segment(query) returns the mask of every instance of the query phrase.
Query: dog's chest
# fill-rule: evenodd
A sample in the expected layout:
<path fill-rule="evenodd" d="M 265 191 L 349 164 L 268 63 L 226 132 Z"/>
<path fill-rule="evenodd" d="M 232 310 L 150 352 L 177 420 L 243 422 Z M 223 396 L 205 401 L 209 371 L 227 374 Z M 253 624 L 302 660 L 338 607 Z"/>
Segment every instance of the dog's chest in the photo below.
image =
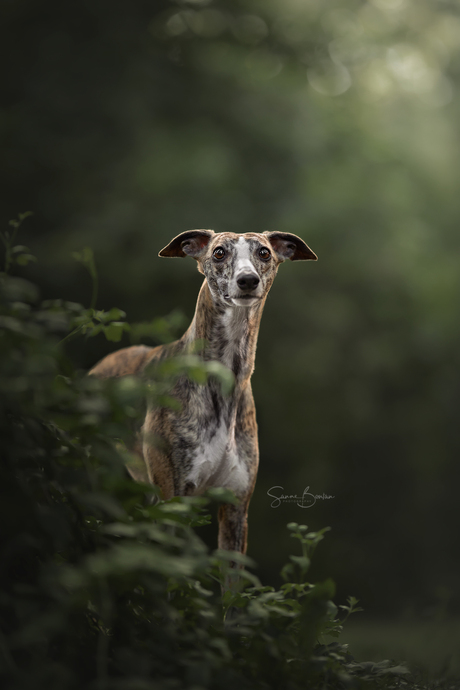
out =
<path fill-rule="evenodd" d="M 222 487 L 234 491 L 237 495 L 246 492 L 249 478 L 247 462 L 241 447 L 239 449 L 235 436 L 235 420 L 230 421 L 222 414 L 219 420 L 213 417 L 210 423 L 201 425 L 197 419 L 198 431 L 197 441 L 189 455 L 189 467 L 186 478 L 186 483 L 190 486 L 192 494 L 199 494 L 209 488 L 216 487 Z"/>

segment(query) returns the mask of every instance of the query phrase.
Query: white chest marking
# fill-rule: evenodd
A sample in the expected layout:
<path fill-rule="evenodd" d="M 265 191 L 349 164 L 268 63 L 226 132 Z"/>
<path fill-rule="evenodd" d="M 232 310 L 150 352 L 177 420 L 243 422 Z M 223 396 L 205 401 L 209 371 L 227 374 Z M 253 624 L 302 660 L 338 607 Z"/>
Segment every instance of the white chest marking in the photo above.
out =
<path fill-rule="evenodd" d="M 194 493 L 198 494 L 211 487 L 221 487 L 230 489 L 238 495 L 247 490 L 248 476 L 248 471 L 243 458 L 239 457 L 235 441 L 233 428 L 229 429 L 222 421 L 212 439 L 203 442 L 197 449 L 194 456 L 192 467 L 185 480 L 196 485 Z"/>

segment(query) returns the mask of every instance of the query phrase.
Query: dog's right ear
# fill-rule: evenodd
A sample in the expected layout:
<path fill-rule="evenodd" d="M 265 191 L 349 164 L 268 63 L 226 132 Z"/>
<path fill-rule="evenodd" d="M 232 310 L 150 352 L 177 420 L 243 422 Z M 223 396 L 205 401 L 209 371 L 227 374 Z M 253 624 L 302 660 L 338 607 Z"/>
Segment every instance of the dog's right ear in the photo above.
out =
<path fill-rule="evenodd" d="M 181 233 L 176 237 L 165 247 L 159 253 L 159 257 L 164 257 L 173 258 L 190 256 L 194 258 L 199 258 L 206 248 L 211 238 L 215 233 L 211 230 L 194 230 Z"/>

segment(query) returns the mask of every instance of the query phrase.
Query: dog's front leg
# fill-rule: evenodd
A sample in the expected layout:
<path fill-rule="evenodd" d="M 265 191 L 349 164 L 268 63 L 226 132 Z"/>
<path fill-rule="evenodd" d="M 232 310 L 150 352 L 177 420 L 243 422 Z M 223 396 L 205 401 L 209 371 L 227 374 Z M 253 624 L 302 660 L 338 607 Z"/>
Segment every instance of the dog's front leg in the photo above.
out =
<path fill-rule="evenodd" d="M 245 554 L 247 545 L 247 517 L 248 501 L 244 501 L 237 505 L 229 504 L 224 504 L 219 508 L 218 517 L 219 522 L 218 547 L 228 551 L 236 551 Z M 235 589 L 239 580 L 238 570 L 243 566 L 233 561 L 230 569 L 226 574 L 223 590 Z"/>
<path fill-rule="evenodd" d="M 242 502 L 237 505 L 229 504 L 225 504 L 220 507 L 218 515 L 219 524 L 218 547 L 222 549 L 241 552 L 245 554 L 247 546 L 247 502 Z"/>

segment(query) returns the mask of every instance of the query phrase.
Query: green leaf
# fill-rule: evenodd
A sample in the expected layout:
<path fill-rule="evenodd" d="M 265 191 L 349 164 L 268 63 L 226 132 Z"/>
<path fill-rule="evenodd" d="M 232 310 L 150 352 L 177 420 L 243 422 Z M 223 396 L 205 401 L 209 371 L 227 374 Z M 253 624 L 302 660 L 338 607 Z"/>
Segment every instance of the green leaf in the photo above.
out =
<path fill-rule="evenodd" d="M 9 277 L 2 286 L 2 290 L 5 300 L 11 302 L 23 301 L 29 303 L 34 303 L 38 300 L 39 294 L 37 287 L 32 283 L 22 278 L 16 277 Z"/>
<path fill-rule="evenodd" d="M 117 321 L 126 317 L 126 313 L 122 310 L 117 308 L 112 308 L 107 312 L 103 313 L 103 318 L 101 319 L 105 322 L 110 321 Z"/>
<path fill-rule="evenodd" d="M 221 487 L 215 487 L 207 490 L 203 496 L 208 497 L 212 500 L 221 503 L 229 503 L 234 505 L 238 505 L 239 501 L 235 495 L 232 491 Z"/>
<path fill-rule="evenodd" d="M 294 566 L 291 564 L 286 564 L 282 569 L 280 574 L 283 579 L 287 582 L 295 577 L 295 573 Z"/>
<path fill-rule="evenodd" d="M 245 554 L 240 552 L 218 549 L 213 552 L 214 557 L 224 562 L 234 562 L 245 566 L 254 567 L 256 564 L 254 560 Z"/>
<path fill-rule="evenodd" d="M 410 674 L 410 669 L 405 666 L 406 665 L 400 664 L 386 669 L 384 673 L 386 674 L 398 676 Z"/>
<path fill-rule="evenodd" d="M 98 324 L 92 328 L 91 329 L 87 334 L 87 337 L 94 337 L 104 330 L 104 326 L 102 324 Z"/>
<path fill-rule="evenodd" d="M 311 563 L 309 558 L 305 556 L 295 556 L 291 555 L 290 560 L 301 568 L 302 572 L 305 573 L 308 569 L 310 567 L 310 563 Z"/>
<path fill-rule="evenodd" d="M 324 582 L 315 584 L 311 590 L 311 596 L 316 599 L 327 600 L 334 598 L 336 587 L 334 582 L 331 578 L 327 578 Z"/>
<path fill-rule="evenodd" d="M 32 261 L 33 262 L 37 261 L 36 257 L 30 254 L 21 254 L 15 258 L 16 263 L 19 265 L 24 266 L 28 264 L 28 263 Z"/>
<path fill-rule="evenodd" d="M 128 323 L 122 322 L 113 322 L 107 326 L 103 326 L 104 333 L 108 341 L 118 342 L 122 339 L 123 332 L 131 330 Z"/>
<path fill-rule="evenodd" d="M 86 246 L 80 251 L 76 251 L 72 253 L 73 258 L 84 265 L 90 273 L 90 274 L 93 279 L 96 277 L 96 271 L 93 251 L 90 247 Z"/>

